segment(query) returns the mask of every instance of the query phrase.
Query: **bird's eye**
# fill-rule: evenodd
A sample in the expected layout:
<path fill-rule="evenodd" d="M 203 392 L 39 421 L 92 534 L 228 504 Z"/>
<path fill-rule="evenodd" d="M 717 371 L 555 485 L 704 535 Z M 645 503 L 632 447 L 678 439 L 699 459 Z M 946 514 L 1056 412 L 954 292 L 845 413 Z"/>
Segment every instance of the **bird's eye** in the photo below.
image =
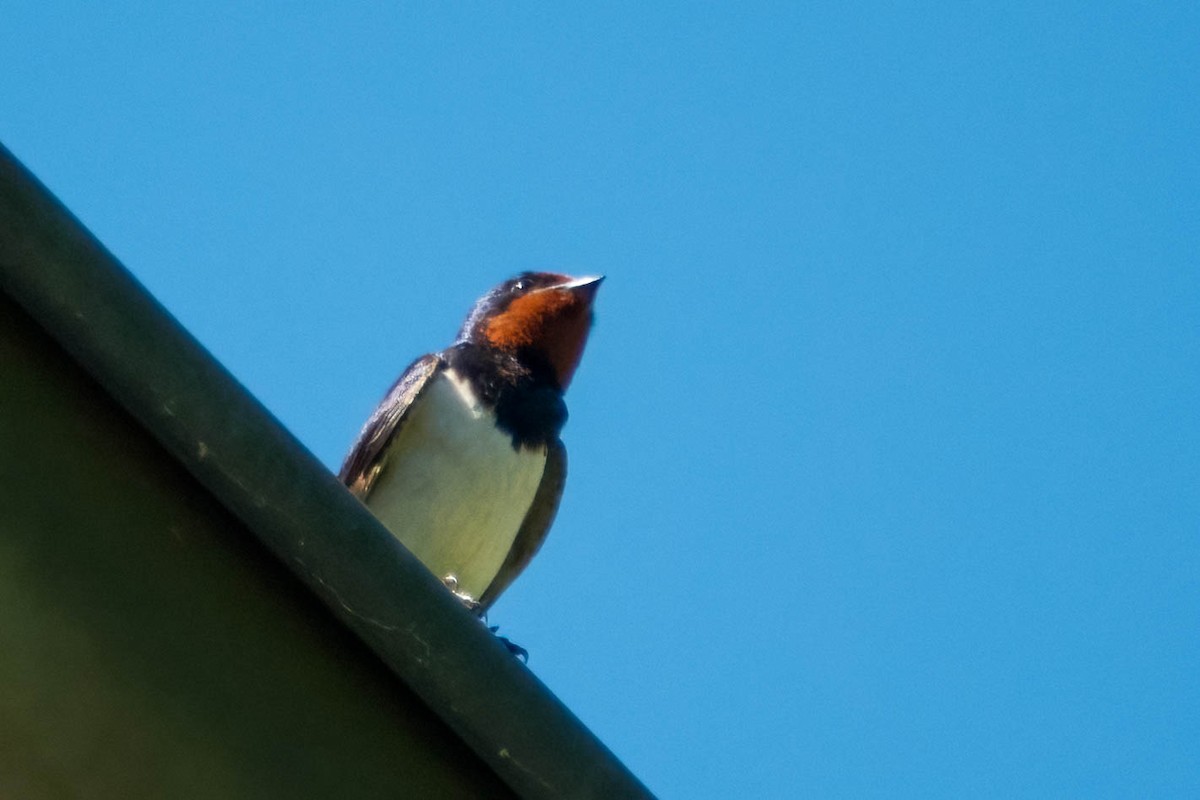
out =
<path fill-rule="evenodd" d="M 512 290 L 514 292 L 521 292 L 525 290 L 527 285 L 524 280 L 519 280 L 513 285 Z"/>

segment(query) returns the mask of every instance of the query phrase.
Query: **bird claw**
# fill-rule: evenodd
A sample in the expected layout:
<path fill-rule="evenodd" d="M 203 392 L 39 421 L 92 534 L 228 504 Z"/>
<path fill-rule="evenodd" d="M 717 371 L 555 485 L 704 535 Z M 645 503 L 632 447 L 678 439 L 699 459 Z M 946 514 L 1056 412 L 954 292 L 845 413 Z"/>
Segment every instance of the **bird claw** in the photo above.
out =
<path fill-rule="evenodd" d="M 442 578 L 442 582 L 451 593 L 470 611 L 479 614 L 482 605 L 469 594 L 458 590 L 458 581 L 456 576 L 452 574 L 448 574 Z"/>
<path fill-rule="evenodd" d="M 497 631 L 499 626 L 489 626 L 488 629 L 496 638 L 512 655 L 521 660 L 523 664 L 528 664 L 528 651 L 524 648 L 514 643 L 506 637 L 498 635 Z"/>
<path fill-rule="evenodd" d="M 503 646 L 514 656 L 524 663 L 528 664 L 528 650 L 514 643 L 506 637 L 498 635 L 498 626 L 488 626 L 486 612 L 482 608 L 481 604 L 467 593 L 458 590 L 458 581 L 456 575 L 448 574 L 442 578 L 442 582 L 453 595 L 460 600 L 467 609 L 478 616 L 480 620 Z"/>

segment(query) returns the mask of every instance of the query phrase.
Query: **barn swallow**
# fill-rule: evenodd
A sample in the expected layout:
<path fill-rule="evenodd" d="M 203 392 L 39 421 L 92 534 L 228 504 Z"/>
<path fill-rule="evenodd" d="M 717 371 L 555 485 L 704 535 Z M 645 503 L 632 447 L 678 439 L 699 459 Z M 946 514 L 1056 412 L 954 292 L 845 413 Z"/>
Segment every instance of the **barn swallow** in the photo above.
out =
<path fill-rule="evenodd" d="M 566 451 L 558 435 L 568 416 L 563 396 L 578 366 L 593 319 L 593 302 L 602 277 L 573 278 L 562 274 L 525 272 L 495 287 L 476 302 L 451 347 L 416 359 L 401 375 L 364 426 L 340 470 L 339 478 L 413 554 L 471 609 L 482 615 L 526 566 L 543 543 L 558 508 L 566 477 Z"/>

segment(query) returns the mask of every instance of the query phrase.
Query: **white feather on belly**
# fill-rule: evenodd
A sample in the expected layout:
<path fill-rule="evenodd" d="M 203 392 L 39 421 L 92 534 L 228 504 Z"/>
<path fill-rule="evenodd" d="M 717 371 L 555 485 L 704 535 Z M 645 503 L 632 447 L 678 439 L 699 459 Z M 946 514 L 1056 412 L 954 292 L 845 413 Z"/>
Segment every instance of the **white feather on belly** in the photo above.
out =
<path fill-rule="evenodd" d="M 493 414 L 481 405 L 467 382 L 449 369 L 432 378 L 408 413 L 390 447 L 386 466 L 364 502 L 387 528 L 439 578 L 454 574 L 460 591 L 478 599 L 500 569 L 541 481 L 546 463 L 545 448 L 514 450 L 511 436 L 496 428 Z"/>

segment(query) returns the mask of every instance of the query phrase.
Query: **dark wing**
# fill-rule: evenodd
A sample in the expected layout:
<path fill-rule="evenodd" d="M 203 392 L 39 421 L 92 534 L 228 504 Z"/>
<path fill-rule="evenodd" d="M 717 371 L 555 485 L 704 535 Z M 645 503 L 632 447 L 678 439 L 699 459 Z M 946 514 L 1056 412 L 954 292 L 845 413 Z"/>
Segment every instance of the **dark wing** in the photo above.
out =
<path fill-rule="evenodd" d="M 547 460 L 542 479 L 531 506 L 517 534 L 510 551 L 496 576 L 479 599 L 480 611 L 485 611 L 525 568 L 544 542 L 557 511 L 566 480 L 566 451 L 561 441 L 555 438 L 547 447 Z"/>
<path fill-rule="evenodd" d="M 388 443 L 400 428 L 411 405 L 432 377 L 446 366 L 438 354 L 429 354 L 415 361 L 404 371 L 364 426 L 341 467 L 338 477 L 360 500 L 367 495 L 384 465 L 381 455 Z"/>

